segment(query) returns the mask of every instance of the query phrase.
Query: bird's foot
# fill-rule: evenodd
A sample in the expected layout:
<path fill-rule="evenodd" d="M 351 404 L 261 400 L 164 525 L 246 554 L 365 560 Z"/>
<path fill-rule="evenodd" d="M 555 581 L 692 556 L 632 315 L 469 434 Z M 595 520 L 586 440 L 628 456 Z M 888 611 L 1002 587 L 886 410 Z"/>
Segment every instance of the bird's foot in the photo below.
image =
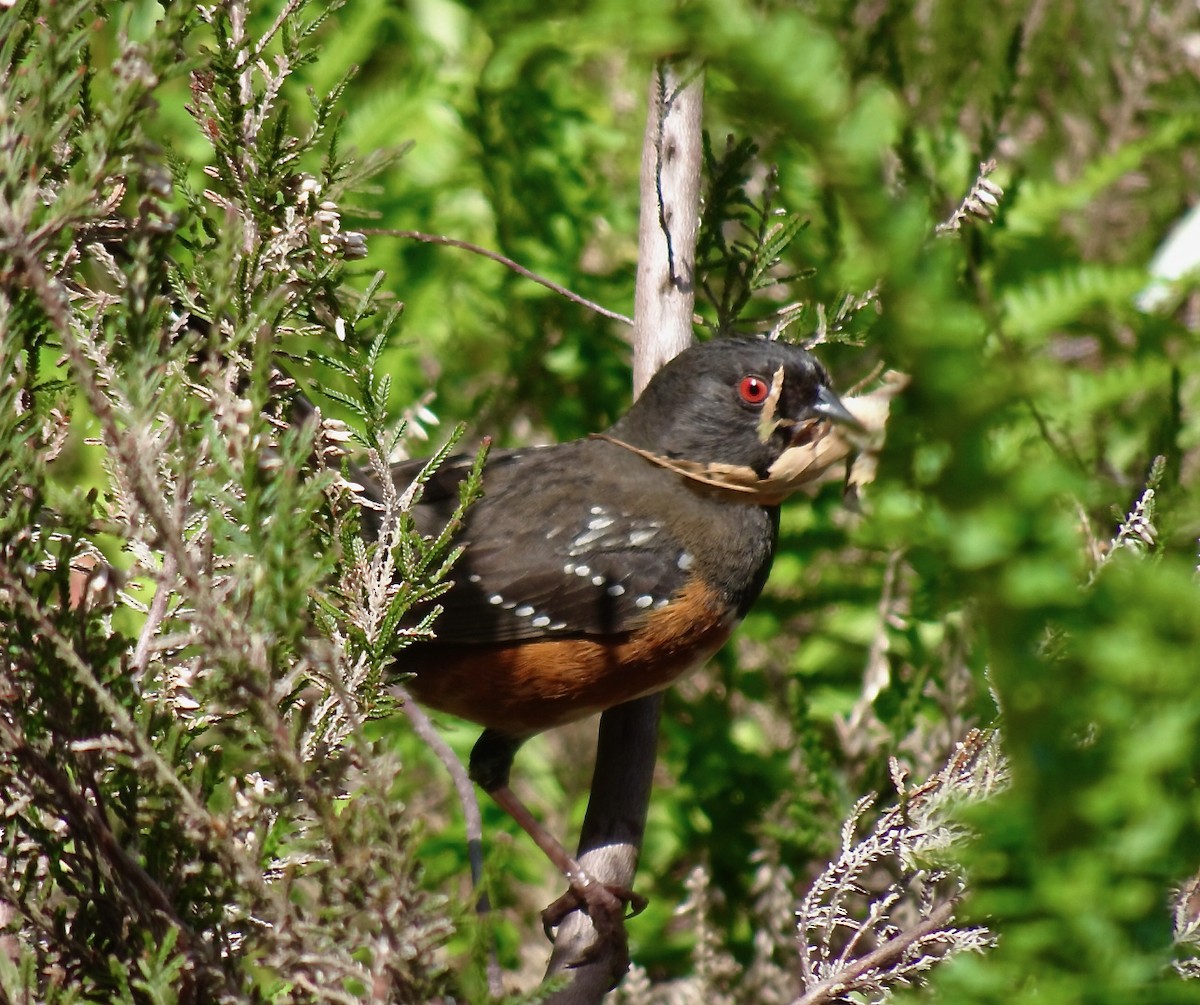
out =
<path fill-rule="evenodd" d="M 589 876 L 574 884 L 561 896 L 544 909 L 542 913 L 543 928 L 548 939 L 553 940 L 553 932 L 572 911 L 581 910 L 588 914 L 602 942 L 618 932 L 624 939 L 624 921 L 641 913 L 648 904 L 647 899 L 626 887 L 601 883 Z M 630 911 L 626 914 L 625 905 L 629 905 Z"/>

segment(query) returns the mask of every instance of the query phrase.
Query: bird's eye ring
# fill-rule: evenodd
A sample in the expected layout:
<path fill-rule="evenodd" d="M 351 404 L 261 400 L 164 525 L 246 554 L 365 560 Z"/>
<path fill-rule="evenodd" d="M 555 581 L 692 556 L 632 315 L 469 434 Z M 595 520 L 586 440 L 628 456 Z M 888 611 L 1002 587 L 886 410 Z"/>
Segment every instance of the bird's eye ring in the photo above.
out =
<path fill-rule="evenodd" d="M 741 400 L 747 404 L 757 406 L 763 404 L 770 394 L 770 384 L 762 377 L 755 375 L 748 375 L 742 378 L 738 386 L 738 390 Z"/>

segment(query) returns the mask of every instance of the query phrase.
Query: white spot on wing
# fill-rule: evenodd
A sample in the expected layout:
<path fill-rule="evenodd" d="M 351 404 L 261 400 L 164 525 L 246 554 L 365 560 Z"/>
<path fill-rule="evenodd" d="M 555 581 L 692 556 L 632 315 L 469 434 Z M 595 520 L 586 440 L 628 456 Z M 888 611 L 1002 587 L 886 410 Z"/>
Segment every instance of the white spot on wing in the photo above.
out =
<path fill-rule="evenodd" d="M 503 603 L 503 597 L 499 594 L 492 594 L 488 599 L 489 603 L 493 605 L 499 605 Z"/>
<path fill-rule="evenodd" d="M 600 575 L 597 575 L 592 577 L 591 581 L 593 585 L 598 587 L 604 585 L 605 577 Z"/>
<path fill-rule="evenodd" d="M 517 616 L 524 617 L 528 617 L 534 613 L 534 608 L 529 605 L 524 605 L 517 607 L 514 612 Z"/>
<path fill-rule="evenodd" d="M 677 565 L 680 570 L 685 571 L 689 570 L 692 566 L 694 562 L 694 557 L 689 551 L 684 551 L 680 553 L 677 561 Z"/>
<path fill-rule="evenodd" d="M 622 595 L 626 592 L 624 586 L 618 583 L 609 586 L 606 591 L 609 596 L 618 597 Z"/>
<path fill-rule="evenodd" d="M 548 626 L 551 620 L 548 616 L 540 615 L 533 618 L 530 623 L 534 628 L 542 628 Z"/>
<path fill-rule="evenodd" d="M 572 540 L 571 554 L 577 554 L 588 546 L 598 541 L 604 536 L 602 530 L 593 529 L 586 531 Z"/>
<path fill-rule="evenodd" d="M 657 530 L 653 528 L 639 528 L 630 532 L 629 537 L 629 543 L 634 547 L 639 547 L 647 543 L 656 536 Z"/>
<path fill-rule="evenodd" d="M 641 595 L 634 600 L 634 604 L 637 608 L 642 609 L 650 607 L 654 601 L 652 596 L 648 595 Z"/>

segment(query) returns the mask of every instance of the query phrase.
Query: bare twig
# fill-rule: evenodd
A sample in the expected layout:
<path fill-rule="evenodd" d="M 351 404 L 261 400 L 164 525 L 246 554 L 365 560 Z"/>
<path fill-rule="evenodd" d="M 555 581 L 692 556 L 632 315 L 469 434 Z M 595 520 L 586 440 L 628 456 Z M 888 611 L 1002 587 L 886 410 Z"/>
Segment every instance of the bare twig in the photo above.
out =
<path fill-rule="evenodd" d="M 133 675 L 140 678 L 147 666 L 151 647 L 168 609 L 177 569 L 173 552 L 165 551 L 154 597 L 151 603 L 130 664 L 130 670 Z"/>
<path fill-rule="evenodd" d="M 477 892 L 476 911 L 481 917 L 490 912 L 489 898 L 483 884 L 482 818 L 474 784 L 461 761 L 437 730 L 428 716 L 411 698 L 402 686 L 398 685 L 393 689 L 402 697 L 404 710 L 417 736 L 427 744 L 445 767 L 453 781 L 464 815 L 473 889 Z M 504 989 L 498 960 L 494 945 L 489 947 L 487 970 L 489 992 L 494 999 L 502 997 Z"/>
<path fill-rule="evenodd" d="M 418 231 L 375 228 L 369 228 L 360 232 L 368 236 L 375 235 L 405 238 L 462 249 L 492 260 L 503 265 L 516 273 L 553 291 L 567 299 L 604 317 L 631 326 L 635 323 L 632 319 L 618 312 L 612 311 L 525 267 L 508 257 L 468 241 Z"/>
<path fill-rule="evenodd" d="M 698 230 L 702 155 L 701 117 L 703 98 L 703 77 L 695 70 L 681 72 L 669 65 L 657 68 L 650 84 L 650 108 L 642 151 L 638 274 L 635 295 L 635 335 L 634 390 L 639 394 L 656 371 L 693 341 L 695 249 Z"/>
<path fill-rule="evenodd" d="M 852 756 L 860 756 L 868 745 L 867 734 L 878 731 L 879 721 L 874 712 L 874 702 L 891 681 L 891 668 L 887 658 L 890 647 L 889 629 L 895 616 L 895 604 L 902 553 L 894 550 L 888 557 L 878 608 L 878 624 L 868 652 L 860 694 L 848 716 L 835 718 L 834 725 L 843 748 Z"/>

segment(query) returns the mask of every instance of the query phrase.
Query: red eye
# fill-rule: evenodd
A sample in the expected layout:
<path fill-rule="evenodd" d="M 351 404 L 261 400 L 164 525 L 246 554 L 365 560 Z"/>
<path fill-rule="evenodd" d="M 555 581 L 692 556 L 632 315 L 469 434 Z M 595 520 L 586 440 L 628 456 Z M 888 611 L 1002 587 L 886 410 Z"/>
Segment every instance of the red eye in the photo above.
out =
<path fill-rule="evenodd" d="M 744 402 L 751 405 L 760 405 L 768 398 L 770 391 L 770 386 L 767 381 L 757 375 L 749 375 L 742 378 L 738 386 L 739 395 Z"/>

